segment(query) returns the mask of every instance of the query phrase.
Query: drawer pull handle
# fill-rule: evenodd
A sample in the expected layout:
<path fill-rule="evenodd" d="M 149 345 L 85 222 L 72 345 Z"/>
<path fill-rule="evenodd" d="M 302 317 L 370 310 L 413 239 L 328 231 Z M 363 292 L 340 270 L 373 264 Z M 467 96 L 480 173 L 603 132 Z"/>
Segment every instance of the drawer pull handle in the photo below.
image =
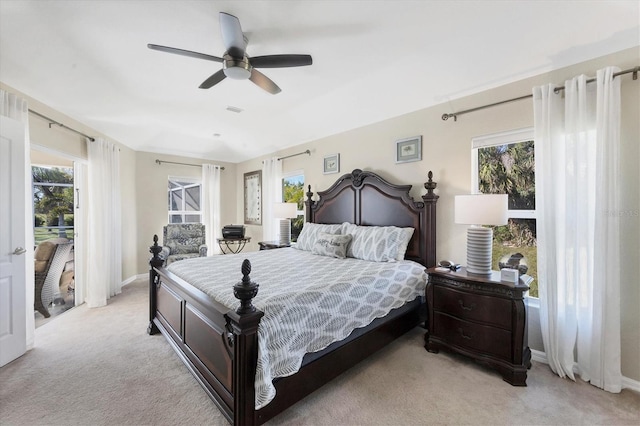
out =
<path fill-rule="evenodd" d="M 463 310 L 470 311 L 475 307 L 475 303 L 473 303 L 469 306 L 465 306 L 463 300 L 461 299 L 458 300 L 459 304 L 462 308 Z"/>
<path fill-rule="evenodd" d="M 471 340 L 472 337 L 465 334 L 462 328 L 459 328 L 458 330 L 462 338 L 467 340 Z"/>

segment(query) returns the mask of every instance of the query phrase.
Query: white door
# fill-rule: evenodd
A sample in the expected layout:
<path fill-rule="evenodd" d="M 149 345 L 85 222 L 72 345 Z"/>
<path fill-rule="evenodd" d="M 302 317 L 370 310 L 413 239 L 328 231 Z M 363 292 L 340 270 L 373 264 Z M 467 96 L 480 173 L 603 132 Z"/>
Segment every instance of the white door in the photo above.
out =
<path fill-rule="evenodd" d="M 26 353 L 26 278 L 25 274 L 26 260 L 26 224 L 25 212 L 26 198 L 25 183 L 26 179 L 25 170 L 26 165 L 25 154 L 24 124 L 0 115 L 0 367 Z"/>

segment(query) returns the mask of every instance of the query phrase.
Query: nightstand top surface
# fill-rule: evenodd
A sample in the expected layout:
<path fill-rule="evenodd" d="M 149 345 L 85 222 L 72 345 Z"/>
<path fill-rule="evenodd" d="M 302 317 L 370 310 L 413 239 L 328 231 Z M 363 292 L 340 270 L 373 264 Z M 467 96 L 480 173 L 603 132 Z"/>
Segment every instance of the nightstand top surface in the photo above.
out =
<path fill-rule="evenodd" d="M 500 271 L 492 271 L 490 275 L 480 275 L 467 272 L 466 268 L 463 267 L 457 271 L 440 271 L 435 267 L 427 269 L 427 273 L 457 280 L 487 284 L 497 285 L 517 289 L 527 290 L 530 288 L 520 280 L 517 285 L 513 283 L 500 280 Z"/>

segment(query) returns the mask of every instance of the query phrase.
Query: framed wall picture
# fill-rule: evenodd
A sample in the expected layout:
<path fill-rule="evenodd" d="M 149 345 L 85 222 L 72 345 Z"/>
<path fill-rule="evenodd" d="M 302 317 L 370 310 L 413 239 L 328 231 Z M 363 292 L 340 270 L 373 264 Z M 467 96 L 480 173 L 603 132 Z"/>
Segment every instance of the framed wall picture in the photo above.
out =
<path fill-rule="evenodd" d="M 262 171 L 258 170 L 258 171 L 249 172 L 244 174 L 244 224 L 257 225 L 261 225 L 262 205 Z"/>
<path fill-rule="evenodd" d="M 422 152 L 421 148 L 422 142 L 422 136 L 417 136 L 409 138 L 403 139 L 396 141 L 396 163 L 403 163 L 407 162 L 420 161 L 422 158 Z"/>
<path fill-rule="evenodd" d="M 332 154 L 324 157 L 323 168 L 323 173 L 326 174 L 339 173 L 340 163 L 339 165 L 340 155 L 338 154 Z"/>

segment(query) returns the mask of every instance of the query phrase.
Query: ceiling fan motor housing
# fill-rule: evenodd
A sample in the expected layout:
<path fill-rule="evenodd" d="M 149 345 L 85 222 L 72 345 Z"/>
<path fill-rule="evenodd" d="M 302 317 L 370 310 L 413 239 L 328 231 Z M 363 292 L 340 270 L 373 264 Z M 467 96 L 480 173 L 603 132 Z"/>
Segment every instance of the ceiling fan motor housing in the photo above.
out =
<path fill-rule="evenodd" d="M 252 67 L 247 56 L 245 55 L 241 58 L 235 58 L 227 53 L 222 57 L 224 58 L 223 67 L 224 73 L 228 78 L 241 80 L 250 78 L 251 74 Z"/>

